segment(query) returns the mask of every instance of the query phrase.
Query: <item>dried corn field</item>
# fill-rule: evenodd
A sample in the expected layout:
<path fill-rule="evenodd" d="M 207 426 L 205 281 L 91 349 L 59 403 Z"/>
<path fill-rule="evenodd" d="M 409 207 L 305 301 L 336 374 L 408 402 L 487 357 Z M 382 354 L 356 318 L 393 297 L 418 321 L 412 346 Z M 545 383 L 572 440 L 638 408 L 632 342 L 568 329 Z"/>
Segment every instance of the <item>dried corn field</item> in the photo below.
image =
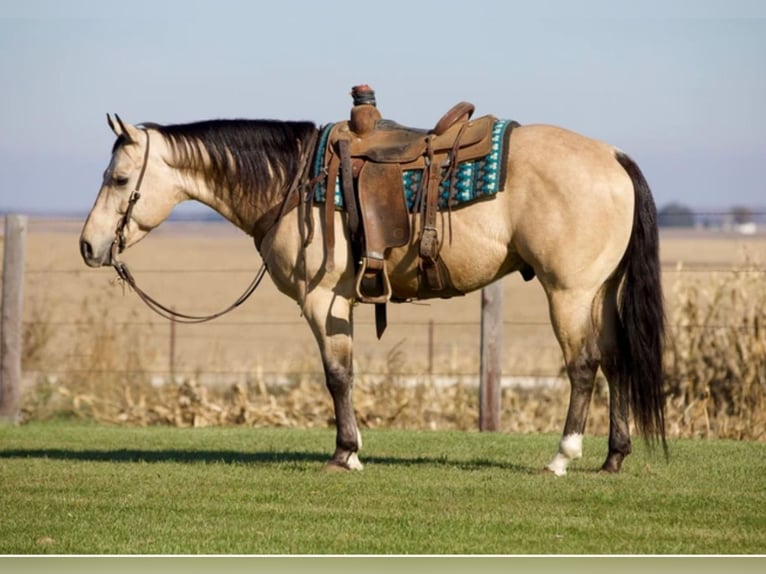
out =
<path fill-rule="evenodd" d="M 76 253 L 79 222 L 32 220 L 27 243 L 23 416 L 27 419 L 71 417 L 118 424 L 199 426 L 224 425 L 323 427 L 333 424 L 332 406 L 323 384 L 318 353 L 296 305 L 265 281 L 253 297 L 235 313 L 208 325 L 168 325 L 113 281 L 113 271 L 85 269 Z M 766 440 L 766 256 L 766 237 L 727 236 L 710 232 L 663 233 L 661 251 L 670 330 L 666 347 L 669 436 L 700 436 Z M 361 426 L 419 429 L 475 429 L 478 421 L 479 295 L 475 293 L 456 300 L 391 306 L 388 330 L 380 343 L 374 337 L 372 310 L 361 305 L 356 312 L 355 403 Z M 168 223 L 125 256 L 149 293 L 185 312 L 206 313 L 225 306 L 239 294 L 260 262 L 249 240 L 225 224 Z M 504 279 L 504 317 L 503 372 L 508 378 L 503 389 L 502 429 L 511 432 L 559 432 L 567 408 L 568 386 L 561 376 L 561 355 L 547 319 L 547 305 L 540 287 L 513 276 Z M 606 384 L 598 381 L 587 432 L 607 433 Z"/>

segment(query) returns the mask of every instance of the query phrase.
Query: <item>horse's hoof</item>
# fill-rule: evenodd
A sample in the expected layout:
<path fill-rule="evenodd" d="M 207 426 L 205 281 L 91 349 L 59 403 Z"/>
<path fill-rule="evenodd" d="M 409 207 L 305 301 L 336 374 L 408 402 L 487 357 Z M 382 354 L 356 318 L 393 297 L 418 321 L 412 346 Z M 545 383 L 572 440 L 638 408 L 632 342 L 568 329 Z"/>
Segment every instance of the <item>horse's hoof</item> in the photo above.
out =
<path fill-rule="evenodd" d="M 550 475 L 557 476 L 565 476 L 566 474 L 566 470 L 553 470 L 555 469 L 548 467 L 550 466 L 546 466 L 540 469 L 540 474 Z"/>
<path fill-rule="evenodd" d="M 356 453 L 351 453 L 347 458 L 345 464 L 335 459 L 330 460 L 325 466 L 325 472 L 331 472 L 360 471 L 364 468 Z"/>
<path fill-rule="evenodd" d="M 616 474 L 621 472 L 622 465 L 624 458 L 624 456 L 620 454 L 615 454 L 613 455 L 609 455 L 600 470 L 600 472 L 612 474 Z"/>
<path fill-rule="evenodd" d="M 564 476 L 567 474 L 567 470 L 569 459 L 558 453 L 551 462 L 547 465 L 546 465 L 545 469 L 556 476 Z"/>

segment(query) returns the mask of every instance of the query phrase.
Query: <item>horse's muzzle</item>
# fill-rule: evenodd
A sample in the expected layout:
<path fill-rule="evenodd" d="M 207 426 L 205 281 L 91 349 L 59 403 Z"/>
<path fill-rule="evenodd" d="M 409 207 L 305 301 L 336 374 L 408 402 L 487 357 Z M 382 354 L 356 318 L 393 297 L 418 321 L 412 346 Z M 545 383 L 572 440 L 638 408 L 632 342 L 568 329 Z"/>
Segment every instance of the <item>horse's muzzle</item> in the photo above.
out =
<path fill-rule="evenodd" d="M 81 238 L 80 241 L 80 253 L 85 263 L 90 267 L 99 267 L 111 265 L 111 249 L 103 249 L 100 254 L 95 253 L 92 244 L 88 241 Z"/>

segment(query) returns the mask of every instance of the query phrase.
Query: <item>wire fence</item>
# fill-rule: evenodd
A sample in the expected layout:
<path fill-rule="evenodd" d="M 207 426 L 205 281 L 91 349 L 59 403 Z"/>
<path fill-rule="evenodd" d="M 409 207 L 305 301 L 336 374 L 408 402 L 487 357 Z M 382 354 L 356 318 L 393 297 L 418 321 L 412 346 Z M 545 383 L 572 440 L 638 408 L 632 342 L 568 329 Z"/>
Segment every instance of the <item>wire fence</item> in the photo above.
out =
<path fill-rule="evenodd" d="M 174 325 L 165 319 L 117 319 L 109 321 L 109 336 L 131 336 L 140 340 L 141 348 L 150 348 L 154 359 L 138 361 L 135 366 L 117 365 L 101 366 L 104 358 L 71 344 L 57 353 L 46 353 L 44 359 L 24 372 L 31 377 L 49 376 L 72 377 L 93 376 L 130 377 L 141 376 L 163 381 L 194 378 L 215 382 L 257 379 L 278 382 L 308 377 L 321 378 L 323 370 L 318 353 L 305 320 L 296 314 L 293 318 L 254 318 L 222 319 L 203 325 Z M 478 379 L 480 318 L 477 308 L 476 319 L 406 319 L 396 321 L 393 335 L 380 344 L 368 337 L 367 349 L 377 347 L 380 351 L 363 351 L 365 358 L 357 373 L 370 377 L 403 377 L 422 376 Z M 509 317 L 501 321 L 506 332 L 503 352 L 508 355 L 547 354 L 548 360 L 520 362 L 512 358 L 505 359 L 502 370 L 505 378 L 534 378 L 547 380 L 564 377 L 563 362 L 548 317 L 530 319 Z M 79 337 L 98 336 L 93 330 L 93 318 L 81 319 L 28 319 L 23 322 L 24 329 L 51 329 L 60 340 L 73 341 Z M 732 321 L 671 323 L 667 324 L 669 336 L 692 331 L 707 332 L 717 330 L 752 332 L 763 327 L 732 317 Z M 228 359 L 214 360 L 199 350 L 209 349 L 218 344 L 228 351 Z M 374 320 L 362 318 L 355 320 L 356 330 L 374 332 Z M 711 273 L 710 269 L 687 269 L 665 268 L 666 273 Z M 262 352 L 259 358 L 250 357 L 251 347 L 268 347 L 276 350 Z M 396 359 L 397 347 L 404 340 L 405 358 Z M 716 272 L 739 273 L 740 268 L 717 268 Z M 292 347 L 293 355 L 285 359 L 282 346 Z M 253 338 L 253 333 L 268 333 L 266 340 Z M 210 270 L 184 270 L 185 273 L 210 273 Z M 80 272 L 60 269 L 59 273 L 71 274 Z M 763 275 L 765 269 L 748 270 Z M 283 345 L 267 339 L 284 340 Z M 272 361 L 273 356 L 282 356 L 282 360 Z M 508 305 L 513 313 L 513 301 Z"/>
<path fill-rule="evenodd" d="M 140 333 L 142 345 L 150 347 L 155 355 L 163 357 L 150 366 L 101 368 L 96 365 L 82 367 L 90 362 L 90 355 L 69 345 L 64 352 L 48 352 L 42 361 L 25 371 L 29 374 L 115 374 L 132 375 L 141 373 L 152 376 L 250 376 L 256 371 L 264 376 L 314 376 L 322 370 L 308 327 L 300 316 L 254 318 L 246 312 L 233 319 L 226 318 L 195 328 L 176 326 L 164 319 L 118 318 L 110 320 L 110 328 L 115 332 Z M 474 319 L 396 319 L 394 337 L 381 345 L 382 362 L 370 360 L 364 366 L 366 374 L 383 375 L 398 371 L 404 374 L 475 376 L 479 360 L 479 343 L 480 316 L 477 308 Z M 227 346 L 251 337 L 254 331 L 259 332 L 260 343 L 276 330 L 289 331 L 292 338 L 301 340 L 292 349 L 304 354 L 311 353 L 317 357 L 308 367 L 296 360 L 287 372 L 284 367 L 269 369 L 261 365 L 270 363 L 266 358 L 250 359 L 242 349 L 231 366 L 188 367 L 205 361 L 197 351 L 219 344 Z M 520 346 L 526 352 L 544 352 L 561 356 L 547 316 L 513 317 L 513 300 L 507 304 L 511 312 L 502 322 L 506 332 L 505 348 L 512 350 Z M 666 258 L 661 266 L 665 278 L 701 277 L 713 274 L 756 274 L 763 277 L 766 269 L 762 264 L 736 265 L 726 257 L 714 255 L 700 261 Z M 209 267 L 191 266 L 173 269 L 148 266 L 134 269 L 135 274 L 148 277 L 155 283 L 164 279 L 189 283 L 194 276 L 215 275 L 217 281 L 227 284 L 235 282 L 231 277 L 254 274 L 254 268 L 239 265 L 224 267 L 220 265 Z M 27 313 L 23 322 L 25 331 L 51 329 L 59 339 L 74 341 L 79 334 L 93 327 L 93 319 L 36 317 Z M 28 267 L 23 271 L 30 281 L 65 282 L 94 272 L 83 267 Z M 720 329 L 748 331 L 759 327 L 733 317 L 731 322 L 687 321 L 667 324 L 670 337 L 681 331 L 708 331 Z M 561 364 L 549 361 L 546 367 L 510 365 L 502 370 L 520 376 L 554 377 L 562 375 Z M 390 365 L 400 359 L 391 356 L 403 339 L 410 339 L 407 351 L 420 358 L 417 366 Z M 374 319 L 356 317 L 357 332 L 373 332 Z M 732 212 L 694 211 L 696 217 L 730 217 Z M 197 299 L 185 313 L 210 312 L 204 302 Z M 529 332 L 542 333 L 533 343 L 524 340 Z M 748 215 L 758 219 L 766 217 L 766 212 L 752 211 Z M 436 356 L 447 357 L 451 360 L 440 360 Z M 183 351 L 187 342 L 191 350 Z M 537 346 L 539 340 L 544 340 L 543 346 Z"/>

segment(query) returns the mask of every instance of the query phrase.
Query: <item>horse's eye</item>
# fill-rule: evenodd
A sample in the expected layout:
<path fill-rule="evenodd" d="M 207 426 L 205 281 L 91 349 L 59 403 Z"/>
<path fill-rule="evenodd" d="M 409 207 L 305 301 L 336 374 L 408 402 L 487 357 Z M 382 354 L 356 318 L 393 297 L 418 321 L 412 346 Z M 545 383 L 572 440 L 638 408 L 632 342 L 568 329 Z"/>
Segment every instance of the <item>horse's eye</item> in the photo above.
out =
<path fill-rule="evenodd" d="M 115 176 L 113 180 L 116 185 L 118 186 L 122 186 L 126 185 L 129 181 L 129 178 L 124 176 Z"/>

